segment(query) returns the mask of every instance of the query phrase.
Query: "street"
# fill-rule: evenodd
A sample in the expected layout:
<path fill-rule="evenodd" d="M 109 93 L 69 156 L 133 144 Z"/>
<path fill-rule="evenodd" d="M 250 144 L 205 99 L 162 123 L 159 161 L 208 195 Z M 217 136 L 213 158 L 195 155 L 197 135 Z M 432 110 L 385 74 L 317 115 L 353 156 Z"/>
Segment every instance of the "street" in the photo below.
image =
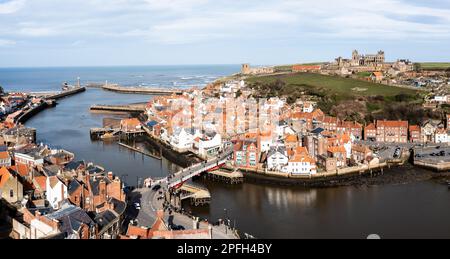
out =
<path fill-rule="evenodd" d="M 137 189 L 129 194 L 129 206 L 127 210 L 127 217 L 130 219 L 136 219 L 139 226 L 151 227 L 157 218 L 157 211 L 163 208 L 164 199 L 158 199 L 160 196 L 159 191 L 155 191 L 149 188 L 144 188 L 142 189 Z M 164 218 L 165 223 L 169 226 L 181 226 L 186 230 L 190 230 L 194 229 L 194 222 L 192 218 L 177 212 L 171 211 L 171 214 L 166 210 Z M 213 226 L 212 230 L 213 232 L 213 239 L 235 239 L 237 238 L 224 224 Z M 210 224 L 206 222 L 200 222 L 199 227 L 201 229 L 208 229 Z M 141 208 L 139 211 L 134 208 L 134 203 L 139 203 Z"/>

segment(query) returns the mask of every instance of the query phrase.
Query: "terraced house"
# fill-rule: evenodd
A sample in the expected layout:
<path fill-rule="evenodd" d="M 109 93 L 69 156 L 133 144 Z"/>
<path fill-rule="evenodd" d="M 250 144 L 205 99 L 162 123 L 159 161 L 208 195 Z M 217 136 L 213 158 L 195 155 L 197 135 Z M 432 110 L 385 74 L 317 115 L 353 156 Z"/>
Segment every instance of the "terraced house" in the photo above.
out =
<path fill-rule="evenodd" d="M 234 162 L 235 166 L 239 167 L 248 168 L 256 168 L 258 164 L 259 160 L 259 150 L 256 139 L 246 139 L 244 140 L 239 140 L 235 141 L 234 148 Z"/>
<path fill-rule="evenodd" d="M 407 121 L 396 121 L 378 120 L 376 126 L 377 135 L 376 136 L 376 142 L 401 143 L 408 143 L 408 125 L 409 125 Z"/>

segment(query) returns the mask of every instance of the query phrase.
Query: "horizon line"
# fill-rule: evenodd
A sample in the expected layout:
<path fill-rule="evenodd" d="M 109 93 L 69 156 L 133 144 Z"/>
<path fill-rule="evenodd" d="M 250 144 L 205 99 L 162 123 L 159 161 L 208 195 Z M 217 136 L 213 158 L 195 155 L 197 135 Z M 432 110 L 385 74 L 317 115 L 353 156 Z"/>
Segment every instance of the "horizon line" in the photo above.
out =
<path fill-rule="evenodd" d="M 247 63 L 213 63 L 207 64 L 206 62 L 202 64 L 157 64 L 135 65 L 126 64 L 122 65 L 65 65 L 57 66 L 59 65 L 45 66 L 0 66 L 0 69 L 11 69 L 24 68 L 22 69 L 31 68 L 102 68 L 125 67 L 161 67 L 188 66 L 238 66 Z M 330 63 L 330 61 L 310 61 L 308 62 L 287 63 L 271 64 L 256 64 L 248 63 L 252 66 L 285 66 L 299 64 L 322 63 Z M 450 63 L 450 59 L 449 61 L 413 61 L 413 63 Z M 396 62 L 394 61 L 388 61 L 385 63 Z"/>

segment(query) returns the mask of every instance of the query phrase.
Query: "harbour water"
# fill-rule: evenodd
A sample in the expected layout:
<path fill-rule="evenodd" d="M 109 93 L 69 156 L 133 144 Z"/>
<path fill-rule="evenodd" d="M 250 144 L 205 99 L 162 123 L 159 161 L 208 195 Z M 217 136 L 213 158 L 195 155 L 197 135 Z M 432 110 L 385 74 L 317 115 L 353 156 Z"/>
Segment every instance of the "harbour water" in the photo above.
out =
<path fill-rule="evenodd" d="M 246 182 L 242 185 L 234 186 L 204 181 L 212 196 L 211 206 L 204 208 L 191 208 L 195 214 L 213 221 L 227 216 L 241 230 L 260 238 L 364 238 L 370 234 L 377 234 L 385 238 L 450 238 L 450 192 L 446 186 L 432 181 L 426 181 L 392 185 L 328 188 L 321 189 L 280 186 Z M 140 178 L 164 176 L 169 172 L 177 170 L 177 166 L 164 159 L 161 161 L 135 153 L 118 145 L 90 141 L 89 128 L 101 126 L 103 118 L 120 117 L 127 115 L 119 115 L 90 113 L 89 108 L 92 104 L 121 104 L 146 102 L 151 96 L 112 93 L 97 89 L 88 89 L 86 92 L 61 100 L 56 108 L 47 109 L 27 122 L 27 126 L 38 128 L 38 140 L 56 147 L 62 147 L 75 153 L 78 159 L 92 161 L 121 176 L 130 184 L 135 185 Z M 83 82 L 102 82 L 106 80 L 127 85 L 144 85 L 173 86 L 186 81 L 186 85 L 191 84 L 204 84 L 217 77 L 234 73 L 240 69 L 237 65 L 224 66 L 148 67 L 76 68 L 0 69 L 0 84 L 8 91 L 37 91 L 58 90 L 63 81 L 73 81 L 79 76 Z"/>

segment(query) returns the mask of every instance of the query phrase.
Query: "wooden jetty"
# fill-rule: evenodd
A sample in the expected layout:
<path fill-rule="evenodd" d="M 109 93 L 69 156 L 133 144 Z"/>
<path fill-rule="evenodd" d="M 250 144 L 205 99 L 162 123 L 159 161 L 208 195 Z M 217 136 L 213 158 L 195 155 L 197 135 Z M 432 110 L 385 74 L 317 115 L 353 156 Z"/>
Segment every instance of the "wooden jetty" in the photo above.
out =
<path fill-rule="evenodd" d="M 219 169 L 220 170 L 211 171 L 204 175 L 205 177 L 214 181 L 220 181 L 225 182 L 231 184 L 238 184 L 243 183 L 244 179 L 244 178 L 243 174 L 239 171 L 230 171 Z"/>
<path fill-rule="evenodd" d="M 118 144 L 123 147 L 127 148 L 138 153 L 140 153 L 146 156 L 151 157 L 155 159 L 162 160 L 162 157 L 160 156 L 155 155 L 144 151 L 140 149 L 123 143 L 119 142 Z"/>
<path fill-rule="evenodd" d="M 120 93 L 139 94 L 159 95 L 163 95 L 182 94 L 184 91 L 181 89 L 167 88 L 160 88 L 138 87 L 125 87 L 115 84 L 106 84 L 102 86 L 102 89 L 109 91 L 120 92 Z"/>
<path fill-rule="evenodd" d="M 192 206 L 204 206 L 209 204 L 211 200 L 211 195 L 208 189 L 205 188 L 192 183 L 185 183 L 175 192 L 165 191 L 165 200 L 169 203 L 176 208 L 181 209 L 183 201 L 189 201 Z"/>

